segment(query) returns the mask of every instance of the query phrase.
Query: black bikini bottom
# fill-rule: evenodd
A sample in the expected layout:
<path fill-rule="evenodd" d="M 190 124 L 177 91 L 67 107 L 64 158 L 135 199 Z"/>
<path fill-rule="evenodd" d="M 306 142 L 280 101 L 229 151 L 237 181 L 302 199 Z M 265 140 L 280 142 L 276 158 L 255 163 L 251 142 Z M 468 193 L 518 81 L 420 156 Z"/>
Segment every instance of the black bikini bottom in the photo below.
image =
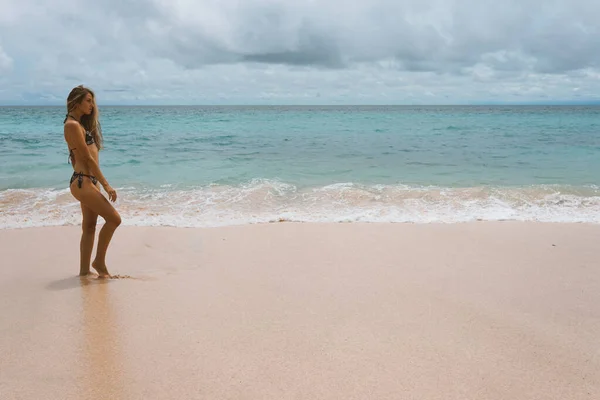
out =
<path fill-rule="evenodd" d="M 78 187 L 80 188 L 82 187 L 83 179 L 84 176 L 89 177 L 95 186 L 97 183 L 97 179 L 95 176 L 91 175 L 84 174 L 80 172 L 74 172 L 70 180 L 70 184 L 72 184 L 75 179 L 78 179 Z"/>

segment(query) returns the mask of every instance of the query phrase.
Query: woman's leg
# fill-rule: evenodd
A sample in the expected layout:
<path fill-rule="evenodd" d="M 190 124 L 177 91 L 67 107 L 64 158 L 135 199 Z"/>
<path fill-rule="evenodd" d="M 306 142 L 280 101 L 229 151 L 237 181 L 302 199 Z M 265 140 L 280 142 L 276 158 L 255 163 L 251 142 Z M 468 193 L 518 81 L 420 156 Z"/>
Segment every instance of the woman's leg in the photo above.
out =
<path fill-rule="evenodd" d="M 84 181 L 82 188 L 77 188 L 75 181 L 71 187 L 71 191 L 76 198 L 86 207 L 96 214 L 101 216 L 106 221 L 100 232 L 98 242 L 96 257 L 92 263 L 92 267 L 97 271 L 100 277 L 110 277 L 106 265 L 106 253 L 111 239 L 115 230 L 121 223 L 121 218 L 119 214 L 110 203 L 102 194 L 98 188 L 89 181 Z"/>
<path fill-rule="evenodd" d="M 85 276 L 89 274 L 90 270 L 91 255 L 92 253 L 95 237 L 98 214 L 88 207 L 81 203 L 82 215 L 82 234 L 80 244 L 80 276 Z"/>

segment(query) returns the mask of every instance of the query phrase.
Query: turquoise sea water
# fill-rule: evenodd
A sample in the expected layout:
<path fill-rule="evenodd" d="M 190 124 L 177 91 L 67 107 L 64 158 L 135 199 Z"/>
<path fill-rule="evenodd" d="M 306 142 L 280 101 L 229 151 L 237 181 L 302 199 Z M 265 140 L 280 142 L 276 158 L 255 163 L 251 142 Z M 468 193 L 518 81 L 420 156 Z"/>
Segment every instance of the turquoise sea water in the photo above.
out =
<path fill-rule="evenodd" d="M 101 154 L 101 167 L 112 186 L 120 192 L 118 205 L 126 224 L 149 225 L 209 226 L 280 220 L 323 221 L 455 222 L 478 219 L 491 220 L 503 219 L 600 222 L 600 107 L 564 106 L 351 106 L 197 107 L 100 107 L 105 146 Z M 79 208 L 67 189 L 72 170 L 67 161 L 68 151 L 61 132 L 65 107 L 0 107 L 0 227 L 78 224 Z"/>

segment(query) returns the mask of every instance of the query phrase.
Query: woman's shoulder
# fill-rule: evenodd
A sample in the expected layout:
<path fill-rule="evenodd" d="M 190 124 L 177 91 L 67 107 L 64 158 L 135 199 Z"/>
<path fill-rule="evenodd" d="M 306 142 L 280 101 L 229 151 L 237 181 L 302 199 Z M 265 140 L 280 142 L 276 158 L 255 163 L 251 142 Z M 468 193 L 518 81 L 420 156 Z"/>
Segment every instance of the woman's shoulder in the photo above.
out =
<path fill-rule="evenodd" d="M 69 120 L 64 122 L 64 130 L 65 134 L 69 133 L 74 134 L 78 133 L 79 134 L 83 133 L 80 125 L 77 121 Z"/>

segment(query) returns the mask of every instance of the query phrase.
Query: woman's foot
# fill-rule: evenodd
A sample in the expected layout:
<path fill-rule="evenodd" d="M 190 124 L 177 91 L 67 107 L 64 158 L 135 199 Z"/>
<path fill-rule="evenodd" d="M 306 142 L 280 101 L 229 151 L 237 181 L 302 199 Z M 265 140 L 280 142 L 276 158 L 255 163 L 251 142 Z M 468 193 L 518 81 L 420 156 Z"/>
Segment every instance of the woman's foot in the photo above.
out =
<path fill-rule="evenodd" d="M 98 278 L 111 278 L 111 276 L 108 271 L 106 265 L 98 263 L 99 262 L 95 261 L 93 263 L 92 261 L 92 266 L 98 273 Z"/>

